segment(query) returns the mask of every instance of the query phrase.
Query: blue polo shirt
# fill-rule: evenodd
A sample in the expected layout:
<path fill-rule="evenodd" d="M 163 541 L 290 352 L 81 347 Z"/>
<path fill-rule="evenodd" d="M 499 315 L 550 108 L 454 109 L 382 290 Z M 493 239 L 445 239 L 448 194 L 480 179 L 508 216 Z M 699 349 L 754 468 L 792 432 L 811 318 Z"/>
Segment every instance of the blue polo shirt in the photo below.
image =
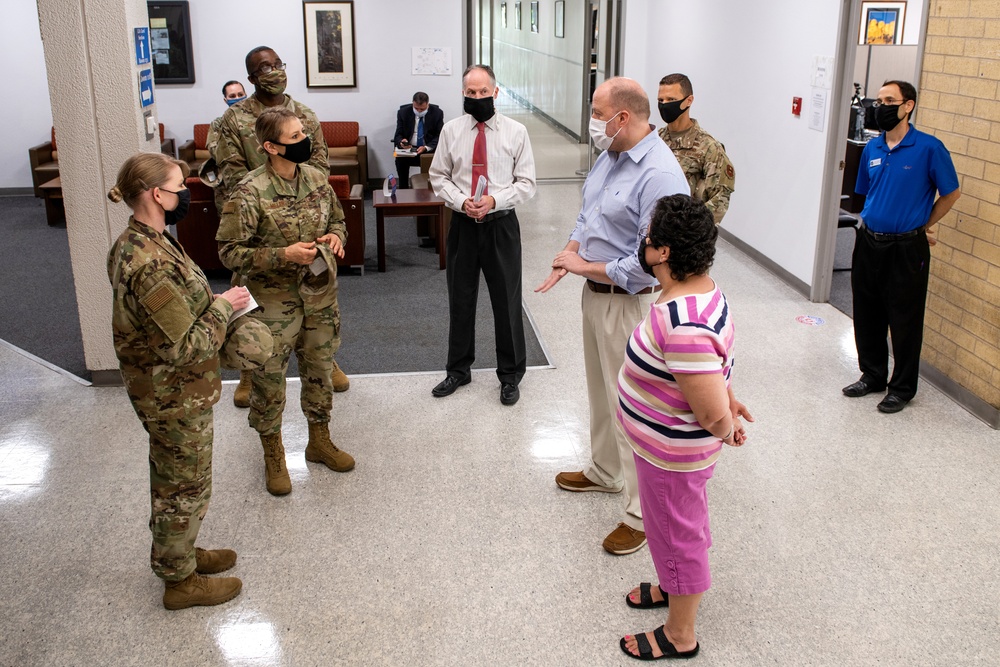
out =
<path fill-rule="evenodd" d="M 886 233 L 902 233 L 919 228 L 927 223 L 935 200 L 935 192 L 943 196 L 955 191 L 960 185 L 949 153 L 941 141 L 935 137 L 917 130 L 911 124 L 901 142 L 890 150 L 887 145 L 884 133 L 868 142 L 862 154 L 855 191 L 867 197 L 861 216 L 865 226 L 875 232 Z"/>

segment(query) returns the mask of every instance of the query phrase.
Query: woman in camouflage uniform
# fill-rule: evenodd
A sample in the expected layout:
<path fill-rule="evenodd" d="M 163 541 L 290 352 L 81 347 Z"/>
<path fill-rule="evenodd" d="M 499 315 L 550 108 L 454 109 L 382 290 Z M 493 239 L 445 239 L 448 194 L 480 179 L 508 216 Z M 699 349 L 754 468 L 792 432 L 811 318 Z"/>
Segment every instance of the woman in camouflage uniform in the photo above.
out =
<path fill-rule="evenodd" d="M 268 162 L 246 174 L 224 206 L 219 231 L 220 257 L 226 267 L 246 277 L 246 285 L 263 310 L 254 315 L 268 326 L 274 339 L 274 355 L 262 368 L 253 371 L 249 423 L 259 433 L 264 451 L 266 488 L 272 495 L 284 495 L 292 491 L 281 435 L 288 360 L 294 348 L 301 378 L 300 404 L 308 422 L 309 436 L 305 454 L 306 461 L 321 462 L 339 473 L 353 469 L 355 459 L 332 443 L 329 430 L 333 387 L 331 379 L 333 356 L 339 347 L 340 314 L 337 300 L 336 257 L 343 257 L 347 233 L 343 211 L 328 181 L 327 173 L 306 163 L 311 155 L 311 143 L 298 116 L 282 106 L 266 109 L 255 122 L 255 133 Z"/>
<path fill-rule="evenodd" d="M 129 398 L 148 435 L 151 491 L 152 570 L 165 581 L 164 606 L 169 609 L 222 603 L 240 594 L 241 581 L 234 577 L 209 579 L 200 575 L 225 571 L 236 563 L 236 553 L 230 550 L 205 551 L 194 546 L 211 494 L 211 470 L 213 423 L 212 406 L 220 399 L 220 351 L 228 367 L 251 368 L 261 364 L 271 355 L 272 341 L 266 328 L 246 316 L 228 324 L 233 311 L 249 304 L 249 293 L 242 286 L 214 296 L 204 274 L 164 228 L 183 219 L 191 197 L 184 184 L 188 166 L 159 153 L 139 153 L 126 160 L 108 197 L 112 202 L 124 201 L 133 211 L 126 228 L 110 250 L 107 267 L 114 293 L 113 322 L 114 345 Z"/>

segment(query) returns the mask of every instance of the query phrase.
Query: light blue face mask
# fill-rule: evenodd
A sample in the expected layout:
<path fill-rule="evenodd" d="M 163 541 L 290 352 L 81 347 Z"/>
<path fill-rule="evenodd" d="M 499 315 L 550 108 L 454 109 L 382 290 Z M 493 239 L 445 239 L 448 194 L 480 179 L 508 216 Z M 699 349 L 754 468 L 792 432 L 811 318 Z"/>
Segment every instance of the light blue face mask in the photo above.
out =
<path fill-rule="evenodd" d="M 247 99 L 245 95 L 244 96 L 237 98 L 230 99 L 226 99 L 227 106 L 231 106 L 244 100 Z"/>

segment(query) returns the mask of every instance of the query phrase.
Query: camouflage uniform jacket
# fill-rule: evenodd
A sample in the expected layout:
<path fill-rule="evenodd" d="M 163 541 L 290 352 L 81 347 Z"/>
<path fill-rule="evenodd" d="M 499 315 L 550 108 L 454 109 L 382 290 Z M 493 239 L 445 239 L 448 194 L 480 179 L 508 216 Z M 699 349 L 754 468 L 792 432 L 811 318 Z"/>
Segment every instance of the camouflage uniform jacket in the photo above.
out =
<path fill-rule="evenodd" d="M 703 201 L 713 214 L 716 224 L 720 224 L 729 206 L 730 197 L 735 188 L 735 172 L 722 144 L 701 128 L 697 121 L 692 119 L 693 127 L 681 132 L 670 132 L 668 127 L 661 128 L 658 134 L 674 153 L 684 172 L 689 184 L 692 196 Z"/>
<path fill-rule="evenodd" d="M 218 143 L 213 154 L 220 170 L 220 197 L 225 201 L 247 173 L 263 165 L 267 161 L 267 157 L 255 134 L 255 122 L 267 107 L 260 103 L 255 94 L 229 108 L 222 116 Z M 329 154 L 321 126 L 314 112 L 306 106 L 285 95 L 284 107 L 293 112 L 302 121 L 304 133 L 311 139 L 311 156 L 307 163 L 329 174 Z"/>
<path fill-rule="evenodd" d="M 130 217 L 128 226 L 110 249 L 107 268 L 114 294 L 112 321 L 114 345 L 127 391 L 136 413 L 142 421 L 159 421 L 197 415 L 208 409 L 219 400 L 221 388 L 219 351 L 225 341 L 228 321 L 233 311 L 229 301 L 215 298 L 204 274 L 172 237 Z"/>
<path fill-rule="evenodd" d="M 219 141 L 223 116 L 220 116 L 213 120 L 208 131 L 206 142 L 206 149 L 212 157 L 218 164 L 219 160 L 216 157 L 216 148 Z"/>
<path fill-rule="evenodd" d="M 327 174 L 306 164 L 299 165 L 295 183 L 290 183 L 275 173 L 269 162 L 252 171 L 241 181 L 224 207 L 217 238 L 221 260 L 227 268 L 247 277 L 246 285 L 259 303 L 286 300 L 291 293 L 298 302 L 298 286 L 307 276 L 308 268 L 285 259 L 285 247 L 300 242 L 311 242 L 328 233 L 334 233 L 346 247 L 347 234 L 343 210 L 328 181 Z M 329 270 L 336 271 L 335 265 Z"/>

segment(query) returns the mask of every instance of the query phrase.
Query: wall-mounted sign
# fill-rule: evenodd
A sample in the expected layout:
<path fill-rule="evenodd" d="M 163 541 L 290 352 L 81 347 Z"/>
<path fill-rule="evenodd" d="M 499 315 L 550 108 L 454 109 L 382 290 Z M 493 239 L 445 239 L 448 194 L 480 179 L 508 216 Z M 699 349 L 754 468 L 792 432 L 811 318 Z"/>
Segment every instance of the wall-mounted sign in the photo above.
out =
<path fill-rule="evenodd" d="M 154 103 L 153 84 L 153 74 L 151 69 L 144 69 L 139 72 L 138 79 L 139 85 L 140 103 L 141 109 L 150 106 Z"/>
<path fill-rule="evenodd" d="M 149 39 L 149 29 L 146 27 L 134 28 L 134 39 L 135 45 L 136 65 L 142 65 L 151 63 L 151 55 Z"/>

